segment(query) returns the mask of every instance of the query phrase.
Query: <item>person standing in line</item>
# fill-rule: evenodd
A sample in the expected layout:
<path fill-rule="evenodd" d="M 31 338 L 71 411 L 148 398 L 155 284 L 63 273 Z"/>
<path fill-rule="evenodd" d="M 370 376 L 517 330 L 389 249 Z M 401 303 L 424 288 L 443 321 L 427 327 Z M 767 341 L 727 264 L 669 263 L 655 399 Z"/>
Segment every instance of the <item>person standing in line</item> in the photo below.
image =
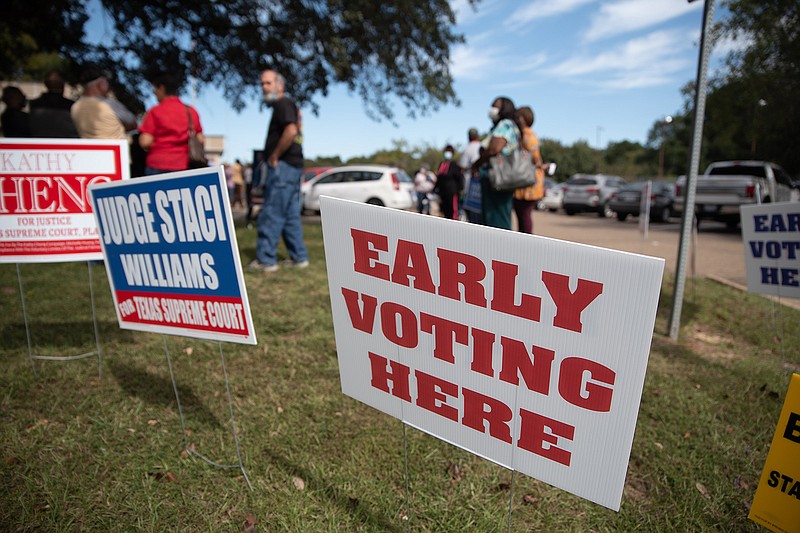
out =
<path fill-rule="evenodd" d="M 447 145 L 443 151 L 444 159 L 440 164 L 437 173 L 436 185 L 434 190 L 440 198 L 440 205 L 443 217 L 452 220 L 457 220 L 459 208 L 458 205 L 458 197 L 463 187 L 463 177 L 460 167 L 453 161 L 454 153 L 454 149 L 452 145 Z"/>
<path fill-rule="evenodd" d="M 534 114 L 532 109 L 526 105 L 518 109 L 518 122 L 522 129 L 522 142 L 521 147 L 531 153 L 532 160 L 536 168 L 536 183 L 528 187 L 518 189 L 513 192 L 513 206 L 518 222 L 518 232 L 533 234 L 533 210 L 544 195 L 544 172 L 542 159 L 539 148 L 539 141 L 532 128 L 534 121 Z"/>
<path fill-rule="evenodd" d="M 23 92 L 16 86 L 5 86 L 2 92 L 2 101 L 7 107 L 0 117 L 0 123 L 5 137 L 24 138 L 30 137 L 31 133 L 29 123 L 29 114 L 23 111 L 27 103 L 27 100 Z"/>
<path fill-rule="evenodd" d="M 481 185 L 482 216 L 485 225 L 510 230 L 513 192 L 507 191 L 496 191 L 490 186 L 488 176 L 490 158 L 500 154 L 507 156 L 517 149 L 520 139 L 516 108 L 511 100 L 505 97 L 498 97 L 493 102 L 489 110 L 489 117 L 493 124 L 488 143 L 478 160 L 472 165 L 473 172 L 478 172 Z"/>
<path fill-rule="evenodd" d="M 267 133 L 264 151 L 267 172 L 264 193 L 264 203 L 258 218 L 256 249 L 256 258 L 248 265 L 250 269 L 267 273 L 275 272 L 280 268 L 277 259 L 277 246 L 282 236 L 290 258 L 281 263 L 285 266 L 303 268 L 309 266 L 307 250 L 304 242 L 299 200 L 304 161 L 302 147 L 297 138 L 299 131 L 299 113 L 296 105 L 285 93 L 285 78 L 276 71 L 268 69 L 261 73 L 261 84 L 264 100 L 273 110 Z"/>
<path fill-rule="evenodd" d="M 459 166 L 461 167 L 466 183 L 466 192 L 463 204 L 463 209 L 466 214 L 468 222 L 482 224 L 481 206 L 480 182 L 477 174 L 473 174 L 472 169 L 473 164 L 477 161 L 480 156 L 481 144 L 478 132 L 476 128 L 470 128 L 468 132 L 468 143 L 459 160 Z"/>
<path fill-rule="evenodd" d="M 233 192 L 232 203 L 232 207 L 244 207 L 244 186 L 245 188 L 244 169 L 239 159 L 236 159 L 232 167 Z"/>
<path fill-rule="evenodd" d="M 104 139 L 127 139 L 126 132 L 136 129 L 137 125 L 135 116 L 120 101 L 108 97 L 110 90 L 110 75 L 95 66 L 90 66 L 85 69 L 81 76 L 81 82 L 84 88 L 82 96 L 73 105 L 70 111 L 73 122 L 81 138 Z"/>
<path fill-rule="evenodd" d="M 38 97 L 30 102 L 30 124 L 32 137 L 41 138 L 78 138 L 78 133 L 71 117 L 70 111 L 75 102 L 63 96 L 65 85 L 63 76 L 57 71 L 49 71 L 46 76 L 44 82 L 47 90 Z"/>
<path fill-rule="evenodd" d="M 429 194 L 434 190 L 435 181 L 429 177 L 427 164 L 423 164 L 415 176 L 414 181 L 414 187 L 417 197 L 417 207 L 418 213 L 429 215 L 430 213 L 430 201 Z"/>
<path fill-rule="evenodd" d="M 145 116 L 140 127 L 139 144 L 147 153 L 145 171 L 145 176 L 189 169 L 189 139 L 190 121 L 201 142 L 204 142 L 200 117 L 194 108 L 183 103 L 178 96 L 180 82 L 177 76 L 171 73 L 162 71 L 155 74 L 151 80 L 154 94 L 159 103 L 150 109 Z"/>

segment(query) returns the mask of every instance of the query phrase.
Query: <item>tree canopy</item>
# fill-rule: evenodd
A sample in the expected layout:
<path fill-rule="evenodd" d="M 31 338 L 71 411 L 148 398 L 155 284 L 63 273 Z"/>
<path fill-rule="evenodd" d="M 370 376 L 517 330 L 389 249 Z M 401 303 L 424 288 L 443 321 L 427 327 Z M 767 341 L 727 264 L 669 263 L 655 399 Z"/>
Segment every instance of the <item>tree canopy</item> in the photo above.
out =
<path fill-rule="evenodd" d="M 451 47 L 464 39 L 454 29 L 455 17 L 448 0 L 396 0 L 378 3 L 371 0 L 230 0 L 222 3 L 214 0 L 97 0 L 101 12 L 92 14 L 100 23 L 101 35 L 91 37 L 87 32 L 89 2 L 76 0 L 7 0 L 0 28 L 0 75 L 7 78 L 40 77 L 42 73 L 29 71 L 35 57 L 55 53 L 67 61 L 69 78 L 75 80 L 82 65 L 92 61 L 114 74 L 117 95 L 133 109 L 143 110 L 142 99 L 151 92 L 147 80 L 155 70 L 169 70 L 185 79 L 190 75 L 200 84 L 218 86 L 235 109 L 242 109 L 246 100 L 257 97 L 259 69 L 274 68 L 286 77 L 288 90 L 297 101 L 314 109 L 314 95 L 326 95 L 332 84 L 341 83 L 363 99 L 367 112 L 374 117 L 393 118 L 396 102 L 405 107 L 410 116 L 435 110 L 442 104 L 457 102 L 449 66 Z"/>

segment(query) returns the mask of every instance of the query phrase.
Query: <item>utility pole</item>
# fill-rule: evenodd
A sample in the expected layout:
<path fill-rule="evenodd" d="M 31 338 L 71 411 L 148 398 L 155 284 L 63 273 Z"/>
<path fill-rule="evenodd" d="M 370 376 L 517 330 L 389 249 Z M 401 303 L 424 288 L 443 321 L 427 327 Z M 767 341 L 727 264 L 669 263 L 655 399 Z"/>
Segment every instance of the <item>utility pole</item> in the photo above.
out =
<path fill-rule="evenodd" d="M 681 313 L 684 293 L 692 227 L 694 222 L 695 194 L 702 141 L 707 85 L 708 58 L 710 54 L 711 47 L 707 37 L 710 32 L 714 13 L 714 0 L 704 0 L 703 25 L 701 36 L 694 107 L 694 127 L 692 141 L 690 169 L 687 174 L 685 200 L 681 228 L 681 236 L 679 244 L 678 260 L 676 269 L 672 311 L 670 316 L 669 335 L 673 340 L 677 340 L 679 335 Z"/>
<path fill-rule="evenodd" d="M 601 133 L 604 127 L 600 126 L 597 126 L 597 130 L 596 157 L 595 174 L 599 174 L 601 166 L 601 154 L 602 152 L 600 144 L 601 140 Z"/>

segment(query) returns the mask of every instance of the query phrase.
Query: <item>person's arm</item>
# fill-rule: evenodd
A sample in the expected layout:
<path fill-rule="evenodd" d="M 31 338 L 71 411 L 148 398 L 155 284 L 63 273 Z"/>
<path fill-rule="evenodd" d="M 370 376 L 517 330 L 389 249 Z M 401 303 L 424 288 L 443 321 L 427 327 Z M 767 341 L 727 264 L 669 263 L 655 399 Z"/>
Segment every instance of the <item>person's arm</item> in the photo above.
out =
<path fill-rule="evenodd" d="M 126 131 L 130 131 L 137 128 L 136 116 L 126 108 L 122 103 L 117 100 L 106 97 L 106 101 L 110 106 L 119 120 L 123 125 Z"/>
<path fill-rule="evenodd" d="M 273 152 L 268 156 L 268 164 L 274 168 L 278 167 L 278 162 L 280 158 L 292 145 L 298 133 L 298 129 L 296 123 L 289 123 L 284 129 L 278 142 Z"/>
<path fill-rule="evenodd" d="M 148 152 L 154 141 L 153 135 L 146 133 L 140 133 L 139 138 L 139 146 L 144 150 Z"/>
<path fill-rule="evenodd" d="M 506 145 L 508 141 L 504 137 L 492 136 L 488 147 L 484 149 L 477 161 L 473 164 L 472 168 L 473 172 L 477 171 L 480 167 L 492 157 L 500 153 Z"/>

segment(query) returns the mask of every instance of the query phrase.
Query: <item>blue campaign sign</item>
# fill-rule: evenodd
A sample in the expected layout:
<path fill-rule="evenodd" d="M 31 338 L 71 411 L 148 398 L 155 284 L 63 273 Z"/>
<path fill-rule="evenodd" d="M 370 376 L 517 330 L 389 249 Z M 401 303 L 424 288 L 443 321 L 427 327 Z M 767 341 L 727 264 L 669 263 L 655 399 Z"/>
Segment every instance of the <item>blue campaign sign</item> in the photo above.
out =
<path fill-rule="evenodd" d="M 119 321 L 121 328 L 251 344 L 256 344 L 223 170 L 219 167 L 184 171 L 94 186 L 89 189 Z"/>

